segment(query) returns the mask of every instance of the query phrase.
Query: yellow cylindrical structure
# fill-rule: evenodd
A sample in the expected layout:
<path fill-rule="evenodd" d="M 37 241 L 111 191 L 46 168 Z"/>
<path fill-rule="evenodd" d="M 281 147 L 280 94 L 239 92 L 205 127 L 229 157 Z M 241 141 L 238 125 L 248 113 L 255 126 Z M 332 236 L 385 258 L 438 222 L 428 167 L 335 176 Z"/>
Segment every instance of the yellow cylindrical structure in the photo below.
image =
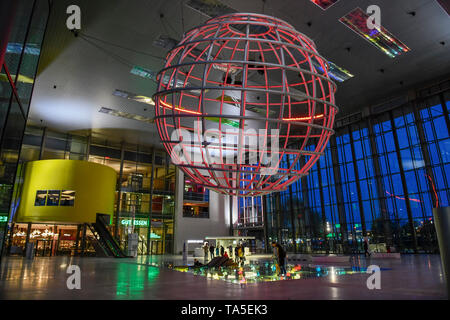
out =
<path fill-rule="evenodd" d="M 19 207 L 15 217 L 15 222 L 78 223 L 95 223 L 97 213 L 113 215 L 114 209 L 114 202 L 117 174 L 111 167 L 91 162 L 78 160 L 42 160 L 27 162 Z"/>

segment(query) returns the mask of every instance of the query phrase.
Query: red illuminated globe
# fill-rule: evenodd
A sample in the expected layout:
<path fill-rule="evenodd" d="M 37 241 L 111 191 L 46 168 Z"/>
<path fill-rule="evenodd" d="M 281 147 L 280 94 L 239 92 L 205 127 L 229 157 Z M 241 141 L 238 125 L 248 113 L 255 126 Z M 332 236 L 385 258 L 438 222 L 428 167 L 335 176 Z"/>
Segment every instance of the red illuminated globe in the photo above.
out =
<path fill-rule="evenodd" d="M 224 194 L 243 196 L 255 196 L 283 190 L 306 174 L 322 154 L 333 132 L 332 128 L 337 110 L 334 95 L 337 87 L 329 78 L 327 61 L 318 54 L 314 42 L 282 20 L 261 14 L 240 13 L 216 17 L 187 32 L 181 42 L 167 54 L 165 65 L 158 75 L 158 89 L 154 96 L 155 106 L 155 120 L 162 143 L 176 165 L 197 184 Z"/>

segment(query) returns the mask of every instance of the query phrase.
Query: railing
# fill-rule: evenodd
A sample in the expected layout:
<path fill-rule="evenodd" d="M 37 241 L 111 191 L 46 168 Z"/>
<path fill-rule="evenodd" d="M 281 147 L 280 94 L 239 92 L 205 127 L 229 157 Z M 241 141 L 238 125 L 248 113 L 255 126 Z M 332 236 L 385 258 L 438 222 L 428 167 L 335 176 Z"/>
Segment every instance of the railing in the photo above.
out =
<path fill-rule="evenodd" d="M 209 201 L 209 199 L 208 195 L 204 193 L 192 192 L 185 191 L 184 194 L 184 200 L 204 201 Z"/>

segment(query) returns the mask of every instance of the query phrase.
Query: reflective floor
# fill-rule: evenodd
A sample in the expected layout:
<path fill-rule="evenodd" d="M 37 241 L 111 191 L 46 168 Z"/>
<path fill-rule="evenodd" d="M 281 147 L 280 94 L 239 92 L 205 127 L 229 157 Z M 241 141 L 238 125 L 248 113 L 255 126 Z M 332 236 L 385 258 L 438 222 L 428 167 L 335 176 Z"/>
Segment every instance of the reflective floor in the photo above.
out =
<path fill-rule="evenodd" d="M 167 256 L 139 257 L 135 259 L 85 258 L 75 257 L 43 257 L 30 261 L 21 258 L 7 257 L 2 262 L 0 278 L 0 299 L 386 299 L 446 299 L 445 286 L 438 255 L 403 255 L 400 260 L 388 259 L 369 259 L 359 256 L 347 263 L 317 265 L 308 263 L 288 265 L 286 277 L 278 277 L 271 262 L 267 256 L 254 256 L 249 258 L 242 269 L 204 271 L 180 270 L 190 272 L 181 272 L 168 268 L 185 264 L 180 256 Z M 378 265 L 381 269 L 381 290 L 369 290 L 366 283 L 369 276 L 365 271 L 369 265 Z M 70 264 L 79 265 L 81 272 L 81 289 L 68 290 L 66 282 L 69 276 L 66 269 Z M 193 258 L 187 260 L 188 265 L 193 263 Z"/>
<path fill-rule="evenodd" d="M 287 264 L 285 274 L 278 269 L 276 264 L 270 260 L 263 260 L 259 261 L 252 261 L 243 265 L 209 268 L 206 266 L 199 267 L 187 266 L 174 266 L 171 268 L 177 271 L 191 273 L 198 276 L 202 276 L 217 280 L 221 280 L 241 285 L 243 284 L 264 282 L 271 281 L 280 281 L 319 278 L 324 277 L 333 277 L 363 273 L 367 273 L 367 268 L 356 266 L 331 266 L 312 264 Z M 384 268 L 379 271 L 387 271 L 387 268 Z"/>

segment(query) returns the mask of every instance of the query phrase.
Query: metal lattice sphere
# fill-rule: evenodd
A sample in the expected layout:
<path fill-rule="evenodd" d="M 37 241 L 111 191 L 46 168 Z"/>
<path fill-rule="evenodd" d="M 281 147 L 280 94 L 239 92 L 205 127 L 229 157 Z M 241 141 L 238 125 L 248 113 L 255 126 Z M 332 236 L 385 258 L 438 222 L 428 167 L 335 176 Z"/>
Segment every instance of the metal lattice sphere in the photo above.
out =
<path fill-rule="evenodd" d="M 174 163 L 182 169 L 189 178 L 198 184 L 224 194 L 243 196 L 254 196 L 282 190 L 306 174 L 322 154 L 333 132 L 332 128 L 337 110 L 334 95 L 337 87 L 329 78 L 327 61 L 318 54 L 314 42 L 284 21 L 265 15 L 240 13 L 216 17 L 187 32 L 181 42 L 168 53 L 165 65 L 158 75 L 158 89 L 154 96 L 157 128 L 162 142 Z"/>

